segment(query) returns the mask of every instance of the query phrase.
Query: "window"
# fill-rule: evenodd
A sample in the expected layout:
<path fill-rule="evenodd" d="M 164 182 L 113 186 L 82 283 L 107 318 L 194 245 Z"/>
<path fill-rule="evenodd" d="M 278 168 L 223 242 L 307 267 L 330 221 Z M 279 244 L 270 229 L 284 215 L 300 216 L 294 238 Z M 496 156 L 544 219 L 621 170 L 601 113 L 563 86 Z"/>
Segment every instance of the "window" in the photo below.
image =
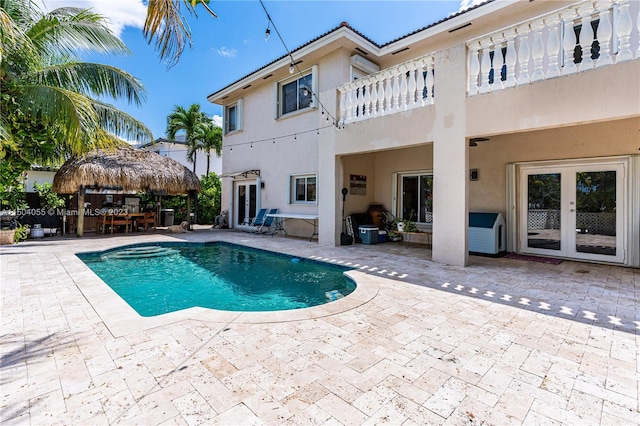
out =
<path fill-rule="evenodd" d="M 225 134 L 242 130 L 242 111 L 243 101 L 244 100 L 240 99 L 234 103 L 225 106 L 224 111 L 224 126 Z"/>
<path fill-rule="evenodd" d="M 317 93 L 316 82 L 315 84 L 316 65 L 310 70 L 305 71 L 301 78 L 298 74 L 297 76 L 283 81 L 276 84 L 277 101 L 278 105 L 276 112 L 276 118 L 280 117 L 293 112 L 303 110 L 310 107 L 314 107 L 314 93 Z"/>
<path fill-rule="evenodd" d="M 291 177 L 291 199 L 293 204 L 301 204 L 316 203 L 317 199 L 317 178 L 315 174 L 311 174 L 307 175 L 296 175 Z"/>
<path fill-rule="evenodd" d="M 281 85 L 281 116 L 310 106 L 312 98 L 311 93 L 311 73 L 301 78 L 285 84 Z"/>
<path fill-rule="evenodd" d="M 228 120 L 227 124 L 228 124 L 227 128 L 229 132 L 237 130 L 237 105 L 233 105 L 228 108 Z"/>
<path fill-rule="evenodd" d="M 400 198 L 401 215 L 402 219 L 412 220 L 419 223 L 426 223 L 431 224 L 433 220 L 432 216 L 433 208 L 433 175 L 430 173 L 416 173 L 414 174 L 407 174 L 400 177 Z"/>

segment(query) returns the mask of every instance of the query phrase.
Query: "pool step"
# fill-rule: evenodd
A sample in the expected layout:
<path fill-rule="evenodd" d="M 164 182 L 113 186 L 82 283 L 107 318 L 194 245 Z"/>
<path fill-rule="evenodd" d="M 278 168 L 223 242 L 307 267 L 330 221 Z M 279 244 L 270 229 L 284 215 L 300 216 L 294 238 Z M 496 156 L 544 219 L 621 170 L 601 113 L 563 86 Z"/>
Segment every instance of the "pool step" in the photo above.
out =
<path fill-rule="evenodd" d="M 340 292 L 337 290 L 330 290 L 332 291 L 325 292 L 325 295 L 329 301 L 335 301 L 344 298 L 344 295 Z"/>
<path fill-rule="evenodd" d="M 134 247 L 108 254 L 102 257 L 111 258 L 123 259 L 146 258 L 156 257 L 170 255 L 180 252 L 177 250 L 165 247 L 157 246 L 143 246 L 141 247 Z"/>

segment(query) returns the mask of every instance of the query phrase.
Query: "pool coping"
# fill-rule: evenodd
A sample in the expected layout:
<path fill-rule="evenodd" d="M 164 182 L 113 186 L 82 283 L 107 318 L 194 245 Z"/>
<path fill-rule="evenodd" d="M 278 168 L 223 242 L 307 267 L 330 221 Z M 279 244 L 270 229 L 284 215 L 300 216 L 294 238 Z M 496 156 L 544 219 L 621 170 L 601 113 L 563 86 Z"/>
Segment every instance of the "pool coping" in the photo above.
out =
<path fill-rule="evenodd" d="M 86 251 L 63 252 L 57 255 L 69 275 L 85 298 L 90 304 L 114 337 L 120 337 L 133 333 L 151 329 L 186 320 L 202 321 L 229 324 L 233 323 L 248 324 L 276 323 L 317 319 L 355 309 L 375 298 L 379 291 L 379 285 L 372 276 L 357 270 L 344 271 L 356 284 L 356 289 L 344 298 L 321 305 L 307 308 L 267 312 L 249 312 L 225 311 L 199 307 L 195 307 L 151 317 L 144 317 L 139 314 L 108 285 L 91 270 L 76 254 L 87 252 Z M 310 258 L 314 262 L 333 264 Z M 114 244 L 114 248 L 123 244 Z M 113 249 L 110 247 L 103 250 Z"/>

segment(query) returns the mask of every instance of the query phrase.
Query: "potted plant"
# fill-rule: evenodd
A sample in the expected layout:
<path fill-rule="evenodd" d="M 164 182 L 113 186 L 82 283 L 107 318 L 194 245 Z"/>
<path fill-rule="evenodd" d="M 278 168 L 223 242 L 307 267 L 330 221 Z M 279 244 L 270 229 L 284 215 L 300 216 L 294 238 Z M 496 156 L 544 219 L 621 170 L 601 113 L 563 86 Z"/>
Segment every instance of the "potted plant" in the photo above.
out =
<path fill-rule="evenodd" d="M 398 222 L 397 227 L 398 231 L 407 233 L 408 232 L 419 232 L 416 224 L 413 220 L 413 216 L 414 216 L 413 212 L 409 215 L 409 219 L 402 219 L 402 220 Z"/>

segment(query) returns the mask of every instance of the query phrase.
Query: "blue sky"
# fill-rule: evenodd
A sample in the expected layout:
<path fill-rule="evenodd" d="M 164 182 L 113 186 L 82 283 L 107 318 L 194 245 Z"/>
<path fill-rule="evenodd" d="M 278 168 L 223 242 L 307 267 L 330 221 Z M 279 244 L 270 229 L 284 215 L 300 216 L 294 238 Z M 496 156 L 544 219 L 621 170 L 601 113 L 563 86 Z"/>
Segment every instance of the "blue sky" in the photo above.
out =
<path fill-rule="evenodd" d="M 272 29 L 270 41 L 265 42 L 264 36 L 268 20 L 259 0 L 210 1 L 209 5 L 219 17 L 214 19 L 200 6 L 198 18 L 192 17 L 188 19 L 193 34 L 192 47 L 185 50 L 178 64 L 169 69 L 160 60 L 153 47 L 147 44 L 142 35 L 142 30 L 146 9 L 141 0 L 44 0 L 47 9 L 66 6 L 89 8 L 109 18 L 113 29 L 133 52 L 132 56 L 124 57 L 99 56 L 85 57 L 86 61 L 103 63 L 116 66 L 140 79 L 147 89 L 147 100 L 141 107 L 112 101 L 116 106 L 146 124 L 156 138 L 165 136 L 166 118 L 177 104 L 188 108 L 192 103 L 199 103 L 203 111 L 210 115 L 221 115 L 221 107 L 208 103 L 207 96 L 285 54 L 285 48 Z M 271 17 L 290 51 L 346 21 L 353 27 L 377 43 L 384 43 L 435 22 L 455 12 L 470 0 L 358 1 L 325 0 L 321 1 L 263 1 Z"/>

